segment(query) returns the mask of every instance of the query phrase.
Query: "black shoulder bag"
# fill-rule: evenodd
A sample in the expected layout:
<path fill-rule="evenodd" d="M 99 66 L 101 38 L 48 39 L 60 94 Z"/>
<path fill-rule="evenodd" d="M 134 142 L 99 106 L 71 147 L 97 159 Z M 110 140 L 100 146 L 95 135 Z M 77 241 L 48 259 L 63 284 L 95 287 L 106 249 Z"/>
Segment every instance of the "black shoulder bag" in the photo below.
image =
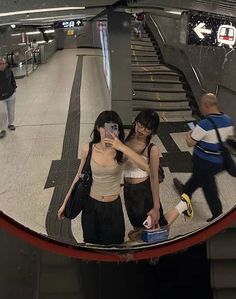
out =
<path fill-rule="evenodd" d="M 214 121 L 209 117 L 207 119 L 212 123 L 216 132 L 221 148 L 222 155 L 224 160 L 224 165 L 225 169 L 231 176 L 236 177 L 236 165 L 233 159 L 229 150 L 225 144 L 223 142 L 220 136 L 219 131 Z"/>
<path fill-rule="evenodd" d="M 83 209 L 89 196 L 90 191 L 92 183 L 92 172 L 90 164 L 92 152 L 92 143 L 89 144 L 89 149 L 87 157 L 81 173 L 81 175 L 77 182 L 74 185 L 68 200 L 65 207 L 64 216 L 69 219 L 74 219 Z"/>
<path fill-rule="evenodd" d="M 164 181 L 165 175 L 163 167 L 161 166 L 161 162 L 159 165 L 158 174 L 159 179 L 159 183 L 162 183 Z M 150 143 L 148 147 L 148 154 L 149 164 L 150 162 L 150 156 L 151 148 L 155 145 L 152 143 Z"/>

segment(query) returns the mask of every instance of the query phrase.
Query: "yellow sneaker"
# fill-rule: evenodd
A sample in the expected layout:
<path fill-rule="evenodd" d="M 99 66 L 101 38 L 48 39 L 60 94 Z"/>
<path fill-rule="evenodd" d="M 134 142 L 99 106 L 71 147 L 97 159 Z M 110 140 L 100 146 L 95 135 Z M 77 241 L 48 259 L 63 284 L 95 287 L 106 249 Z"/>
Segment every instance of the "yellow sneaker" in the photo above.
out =
<path fill-rule="evenodd" d="M 185 215 L 190 218 L 192 218 L 194 214 L 193 209 L 191 202 L 191 200 L 189 196 L 187 194 L 183 193 L 181 196 L 181 200 L 187 204 L 187 210 L 183 212 L 184 214 Z"/>

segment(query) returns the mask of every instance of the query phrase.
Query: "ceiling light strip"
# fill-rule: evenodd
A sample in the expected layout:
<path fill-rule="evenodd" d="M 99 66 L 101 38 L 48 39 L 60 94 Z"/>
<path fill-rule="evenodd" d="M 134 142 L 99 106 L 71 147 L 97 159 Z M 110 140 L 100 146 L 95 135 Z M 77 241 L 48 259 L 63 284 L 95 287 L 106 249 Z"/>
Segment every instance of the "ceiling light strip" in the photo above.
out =
<path fill-rule="evenodd" d="M 49 12 L 61 11 L 74 10 L 82 10 L 86 8 L 84 7 L 60 7 L 58 8 L 37 9 L 31 10 L 17 11 L 2 13 L 0 13 L 0 17 L 11 16 L 15 15 L 28 14 L 38 13 Z"/>

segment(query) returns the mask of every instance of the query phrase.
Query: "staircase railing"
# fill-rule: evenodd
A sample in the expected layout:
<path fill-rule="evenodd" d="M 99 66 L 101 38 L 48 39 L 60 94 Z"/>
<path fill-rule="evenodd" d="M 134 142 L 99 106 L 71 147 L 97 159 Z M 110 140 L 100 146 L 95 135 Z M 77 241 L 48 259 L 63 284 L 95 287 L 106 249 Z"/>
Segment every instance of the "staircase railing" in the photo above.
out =
<path fill-rule="evenodd" d="M 189 85 L 190 92 L 193 99 L 194 113 L 195 114 L 200 117 L 201 116 L 199 110 L 198 102 L 197 100 L 202 94 L 208 91 L 204 88 L 197 70 L 194 66 L 190 61 L 187 55 L 182 48 L 177 48 L 172 45 L 168 44 L 167 39 L 165 35 L 161 30 L 157 23 L 151 15 L 146 16 L 146 26 L 150 31 L 157 43 L 160 50 L 163 62 L 175 68 L 182 73 L 185 78 L 187 78 L 186 81 Z M 183 65 L 186 66 L 184 70 L 175 65 L 170 63 L 168 58 L 173 56 L 174 51 L 179 57 L 178 61 L 184 61 Z"/>

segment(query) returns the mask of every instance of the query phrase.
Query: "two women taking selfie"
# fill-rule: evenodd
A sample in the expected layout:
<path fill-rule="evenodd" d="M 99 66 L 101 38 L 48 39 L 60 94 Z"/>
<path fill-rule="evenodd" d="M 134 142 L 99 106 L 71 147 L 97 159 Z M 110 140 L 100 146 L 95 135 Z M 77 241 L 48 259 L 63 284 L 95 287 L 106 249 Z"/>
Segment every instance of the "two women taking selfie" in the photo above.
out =
<path fill-rule="evenodd" d="M 114 244 L 120 244 L 124 242 L 125 234 L 125 223 L 122 205 L 120 197 L 122 175 L 124 172 L 125 182 L 124 190 L 125 204 L 129 219 L 135 229 L 129 233 L 130 239 L 136 239 L 140 232 L 145 219 L 150 216 L 152 229 L 157 225 L 163 226 L 171 224 L 181 213 L 185 212 L 188 216 L 192 215 L 190 199 L 183 198 L 174 210 L 169 212 L 164 216 L 159 197 L 159 183 L 158 178 L 159 156 L 158 148 L 154 145 L 149 149 L 152 136 L 156 134 L 159 122 L 159 118 L 156 112 L 150 110 L 146 110 L 138 115 L 126 140 L 121 119 L 115 111 L 105 111 L 100 114 L 95 122 L 94 129 L 91 135 L 92 139 L 91 144 L 92 150 L 90 164 L 92 172 L 92 183 L 89 195 L 82 212 L 82 225 L 84 242 L 89 243 L 105 245 Z M 63 219 L 66 205 L 74 185 L 78 180 L 80 176 L 87 156 L 89 151 L 89 143 L 82 146 L 80 167 L 72 184 L 58 213 L 58 218 Z M 150 157 L 148 157 L 148 151 L 150 151 Z"/>

